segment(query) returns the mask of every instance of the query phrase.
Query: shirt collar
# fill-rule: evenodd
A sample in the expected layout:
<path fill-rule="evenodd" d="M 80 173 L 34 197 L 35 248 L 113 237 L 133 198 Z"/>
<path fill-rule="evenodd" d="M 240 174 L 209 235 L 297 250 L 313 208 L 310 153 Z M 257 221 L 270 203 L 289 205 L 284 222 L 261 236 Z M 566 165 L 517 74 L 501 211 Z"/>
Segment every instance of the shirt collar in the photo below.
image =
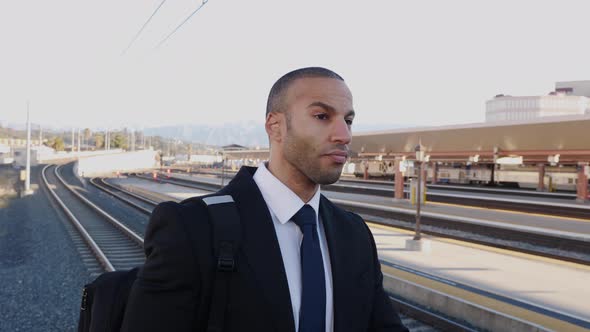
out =
<path fill-rule="evenodd" d="M 281 224 L 286 224 L 306 203 L 314 209 L 317 221 L 318 216 L 320 197 L 320 190 L 319 186 L 314 195 L 307 203 L 303 202 L 293 191 L 273 175 L 267 168 L 264 162 L 260 163 L 253 177 L 269 209 L 277 218 Z"/>

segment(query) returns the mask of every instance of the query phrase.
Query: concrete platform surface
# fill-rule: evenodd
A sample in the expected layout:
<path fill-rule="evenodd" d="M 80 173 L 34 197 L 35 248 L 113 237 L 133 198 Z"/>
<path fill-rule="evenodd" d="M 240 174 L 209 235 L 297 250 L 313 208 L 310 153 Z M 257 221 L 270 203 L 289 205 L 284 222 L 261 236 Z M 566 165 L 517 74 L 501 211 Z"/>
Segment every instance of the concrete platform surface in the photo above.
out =
<path fill-rule="evenodd" d="M 150 191 L 157 192 L 167 195 L 174 199 L 183 200 L 190 197 L 204 195 L 211 192 L 195 189 L 164 183 L 160 183 L 153 181 L 129 177 L 122 177 L 120 178 L 115 178 L 109 179 L 110 183 L 131 186 L 143 189 Z"/>
<path fill-rule="evenodd" d="M 451 240 L 427 237 L 432 243 L 429 251 L 411 251 L 406 249 L 406 240 L 412 239 L 413 233 L 375 225 L 370 225 L 377 245 L 380 259 L 387 265 L 449 284 L 504 301 L 508 304 L 527 307 L 531 310 L 544 309 L 555 313 L 554 317 L 566 316 L 584 321 L 590 329 L 590 267 L 586 266 L 549 259 Z"/>

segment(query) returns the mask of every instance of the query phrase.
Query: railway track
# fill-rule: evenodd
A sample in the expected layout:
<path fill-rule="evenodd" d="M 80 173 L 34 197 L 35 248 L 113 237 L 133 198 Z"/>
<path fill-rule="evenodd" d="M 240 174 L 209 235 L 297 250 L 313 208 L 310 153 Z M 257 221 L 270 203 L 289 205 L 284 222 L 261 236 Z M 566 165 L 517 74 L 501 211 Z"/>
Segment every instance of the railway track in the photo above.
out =
<path fill-rule="evenodd" d="M 427 193 L 427 200 L 433 202 L 456 204 L 467 206 L 483 207 L 493 209 L 501 209 L 522 212 L 535 213 L 563 217 L 570 217 L 586 219 L 590 220 L 590 208 L 575 203 L 571 200 L 559 199 L 564 202 L 557 202 L 541 201 L 537 202 L 528 200 L 502 197 L 492 198 L 484 196 L 477 196 L 477 194 L 470 191 L 471 195 L 467 196 L 459 193 Z M 329 185 L 322 187 L 328 190 L 338 192 L 364 194 L 385 197 L 393 197 L 393 190 L 388 189 L 365 187 L 352 187 L 340 185 Z"/>
<path fill-rule="evenodd" d="M 422 212 L 422 225 L 432 226 L 432 229 L 423 229 L 423 233 L 435 236 L 454 239 L 505 249 L 586 265 L 590 265 L 590 261 L 585 256 L 590 255 L 590 243 L 587 241 L 563 237 L 551 234 L 534 233 L 523 230 L 516 230 L 509 227 L 499 227 L 495 225 L 487 225 L 483 223 L 472 223 L 455 216 L 444 217 Z M 415 215 L 413 210 L 374 206 L 364 203 L 358 203 L 342 200 L 332 199 L 332 201 L 351 211 L 361 214 L 367 221 L 386 226 L 414 230 Z M 221 188 L 220 184 L 197 182 L 186 179 L 172 178 L 166 179 L 159 176 L 158 181 L 162 183 L 167 183 L 196 189 L 216 191 Z M 134 176 L 146 180 L 155 181 L 150 177 L 140 175 Z M 464 233 L 460 235 L 452 234 L 457 231 Z M 527 248 L 531 245 L 539 248 Z M 571 252 L 582 255 L 570 255 Z M 526 244 L 527 246 L 518 246 L 518 244 Z M 494 241 L 501 238 L 502 242 Z M 399 222 L 392 223 L 391 219 Z M 551 249 L 549 253 L 546 249 Z"/>
<path fill-rule="evenodd" d="M 157 201 L 150 198 L 147 198 L 136 193 L 120 188 L 109 183 L 104 180 L 104 178 L 90 178 L 90 183 L 97 188 L 118 199 L 126 204 L 147 215 L 150 215 L 154 208 L 158 203 Z"/>
<path fill-rule="evenodd" d="M 427 201 L 452 204 L 522 212 L 543 214 L 551 216 L 580 218 L 590 220 L 590 208 L 574 202 L 575 195 L 559 193 L 546 193 L 530 191 L 522 191 L 502 189 L 488 189 L 463 187 L 459 186 L 427 185 L 427 187 L 440 192 L 427 192 Z M 383 197 L 394 197 L 393 182 L 391 182 L 391 188 L 385 188 L 382 183 L 372 183 L 346 185 L 339 182 L 331 185 L 324 185 L 321 189 L 337 192 L 371 195 Z M 190 180 L 176 179 L 166 179 L 166 181 L 175 181 L 175 184 L 181 185 L 190 184 Z M 548 198 L 556 199 L 553 201 L 532 201 L 523 197 Z M 493 198 L 481 195 L 491 195 L 498 196 L 505 195 L 522 196 L 522 199 L 501 197 Z M 199 183 L 199 185 L 205 185 L 212 188 L 212 184 Z M 359 182 L 352 180 L 340 180 L 344 182 Z M 449 190 L 456 191 L 458 193 L 448 192 Z M 222 187 L 218 184 L 217 189 Z M 227 181 L 232 178 L 228 176 Z"/>
<path fill-rule="evenodd" d="M 425 308 L 415 305 L 403 299 L 398 298 L 391 294 L 390 298 L 401 313 L 404 324 L 409 327 L 411 331 L 431 331 L 442 330 L 465 331 L 476 331 L 473 328 L 454 321 L 448 317 L 442 316 Z M 145 214 L 149 214 L 157 202 L 151 194 L 149 199 L 144 196 L 148 193 L 144 191 L 132 192 L 102 179 L 91 179 L 90 183 Z M 66 183 L 60 176 L 58 167 L 54 167 L 52 172 L 47 172 L 49 180 L 45 180 L 47 187 L 56 196 L 55 201 L 70 202 L 78 199 L 78 205 L 69 211 L 79 211 L 81 206 L 94 210 L 95 214 L 101 216 L 93 219 L 100 219 L 104 225 L 109 218 L 92 207 L 92 202 L 86 202 L 77 196 L 75 186 Z M 93 241 L 103 251 L 105 258 L 98 260 L 110 260 L 113 256 L 113 252 L 108 250 L 108 247 L 100 247 L 106 242 L 97 238 Z M 140 246 L 135 243 L 135 247 L 140 249 L 141 261 L 131 266 L 123 266 L 121 261 L 115 261 L 111 264 L 113 269 L 121 269 L 133 267 L 140 264 L 143 260 L 143 253 Z M 100 232 L 96 233 L 92 227 L 87 227 L 93 231 L 86 231 L 91 238 L 93 233 L 102 236 Z M 208 186 L 212 189 L 205 189 L 203 185 L 197 187 L 202 190 L 216 190 L 215 186 Z M 161 181 L 179 185 L 176 181 L 161 180 Z M 109 229 L 117 229 L 121 236 L 119 227 L 112 225 Z M 44 179 L 46 174 L 47 166 L 43 171 Z M 192 184 L 183 183 L 187 188 Z M 76 212 L 71 212 L 75 218 Z M 93 253 L 98 251 L 92 248 Z M 70 196 L 63 193 L 67 191 Z M 91 245 L 85 244 L 91 249 Z M 104 271 L 110 271 L 106 267 Z M 142 238 L 137 234 L 138 239 Z M 152 181 L 152 179 L 143 177 Z M 67 212 L 69 218 L 72 219 Z"/>
<path fill-rule="evenodd" d="M 67 183 L 60 174 L 60 166 L 48 165 L 43 168 L 42 173 L 43 182 L 51 197 L 67 217 L 76 234 L 73 242 L 78 244 L 78 249 L 83 255 L 87 250 L 94 256 L 104 271 L 110 271 L 130 269 L 142 264 L 144 260 L 143 245 L 143 238 L 131 230 L 123 223 L 113 217 L 86 198 L 78 192 L 76 186 Z M 82 241 L 76 241 L 76 237 Z"/>
<path fill-rule="evenodd" d="M 562 199 L 570 202 L 576 199 L 576 194 L 568 191 L 548 192 L 543 192 L 527 189 L 521 189 L 485 186 L 481 186 L 462 184 L 448 184 L 440 183 L 438 184 L 426 184 L 427 189 L 434 190 L 439 190 L 496 195 L 510 195 L 528 197 Z M 375 190 L 374 194 L 390 197 L 393 196 L 394 181 L 380 180 L 364 180 L 342 176 L 333 186 L 347 187 L 352 188 L 359 187 L 371 190 Z M 182 169 L 171 169 L 173 173 L 184 174 L 205 175 L 220 178 L 222 173 L 204 170 L 188 172 Z M 229 180 L 237 173 L 232 171 L 226 171 L 225 178 Z M 404 187 L 408 191 L 409 182 L 404 182 Z"/>

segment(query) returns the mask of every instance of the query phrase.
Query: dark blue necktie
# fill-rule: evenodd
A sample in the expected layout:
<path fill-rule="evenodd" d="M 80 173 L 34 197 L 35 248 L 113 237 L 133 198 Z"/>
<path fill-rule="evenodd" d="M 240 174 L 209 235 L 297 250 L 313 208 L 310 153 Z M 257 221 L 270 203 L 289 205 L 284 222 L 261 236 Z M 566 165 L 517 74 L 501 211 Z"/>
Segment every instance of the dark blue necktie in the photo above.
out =
<path fill-rule="evenodd" d="M 316 332 L 325 331 L 325 314 L 326 300 L 325 277 L 322 256 L 317 229 L 315 211 L 311 206 L 306 204 L 294 215 L 292 219 L 300 228 L 303 234 L 303 238 L 300 250 L 301 256 L 302 282 L 302 296 L 299 323 L 299 332 Z"/>

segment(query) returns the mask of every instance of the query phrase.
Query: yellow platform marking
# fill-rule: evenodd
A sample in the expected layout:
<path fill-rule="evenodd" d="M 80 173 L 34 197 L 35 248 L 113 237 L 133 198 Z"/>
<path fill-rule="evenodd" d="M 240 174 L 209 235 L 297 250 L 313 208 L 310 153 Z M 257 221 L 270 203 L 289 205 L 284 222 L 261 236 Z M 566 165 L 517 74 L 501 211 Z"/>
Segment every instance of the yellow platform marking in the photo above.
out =
<path fill-rule="evenodd" d="M 396 269 L 385 265 L 381 265 L 381 269 L 385 276 L 389 275 L 421 285 L 441 292 L 505 314 L 516 317 L 529 322 L 540 325 L 546 328 L 557 331 L 590 331 L 580 326 L 551 317 L 523 308 L 462 289 L 440 282 L 408 272 Z"/>
<path fill-rule="evenodd" d="M 428 235 L 424 235 L 436 241 L 454 244 L 462 246 L 511 256 L 516 257 L 544 262 L 546 263 L 559 265 L 572 268 L 590 271 L 590 266 L 571 262 L 564 261 L 557 259 L 540 256 L 536 255 L 499 248 L 453 239 L 438 237 Z M 376 224 L 370 221 L 365 221 L 370 227 L 379 228 L 384 230 L 393 231 L 410 235 L 414 235 L 415 231 L 410 231 L 392 226 L 387 226 L 379 224 Z"/>
<path fill-rule="evenodd" d="M 531 216 L 535 216 L 549 218 L 553 218 L 576 221 L 590 222 L 590 219 L 586 219 L 573 217 L 565 217 L 554 215 L 538 213 L 525 212 L 512 210 L 492 208 L 478 207 L 477 206 L 465 205 L 449 203 L 435 202 L 429 201 L 428 204 L 432 204 L 436 205 L 458 207 L 472 209 L 492 211 L 501 212 Z M 488 221 L 494 221 L 493 219 Z M 500 220 L 495 222 L 501 222 Z"/>

